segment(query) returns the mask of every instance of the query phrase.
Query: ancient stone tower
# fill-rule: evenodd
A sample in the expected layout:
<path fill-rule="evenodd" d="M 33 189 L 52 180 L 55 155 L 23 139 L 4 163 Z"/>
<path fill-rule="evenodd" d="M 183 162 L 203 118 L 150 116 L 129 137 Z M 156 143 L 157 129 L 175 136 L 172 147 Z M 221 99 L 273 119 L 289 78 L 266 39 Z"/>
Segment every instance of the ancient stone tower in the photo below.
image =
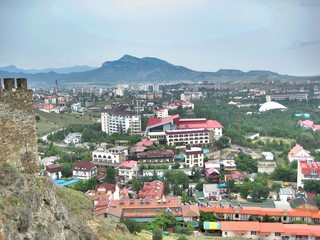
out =
<path fill-rule="evenodd" d="M 3 78 L 3 88 L 0 80 L 0 163 L 6 162 L 14 166 L 22 172 L 33 173 L 37 171 L 37 158 L 38 154 L 37 149 L 37 139 L 33 104 L 32 97 L 32 90 L 27 89 L 27 78 L 17 78 L 16 80 L 12 78 Z"/>

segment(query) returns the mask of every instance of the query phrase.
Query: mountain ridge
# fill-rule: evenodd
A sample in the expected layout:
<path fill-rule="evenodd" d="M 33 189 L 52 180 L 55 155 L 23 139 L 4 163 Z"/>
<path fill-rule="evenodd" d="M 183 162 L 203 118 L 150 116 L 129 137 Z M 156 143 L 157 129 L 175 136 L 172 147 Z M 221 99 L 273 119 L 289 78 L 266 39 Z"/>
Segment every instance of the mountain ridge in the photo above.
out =
<path fill-rule="evenodd" d="M 189 82 L 200 82 L 204 81 L 215 82 L 232 82 L 245 81 L 249 82 L 260 81 L 276 81 L 299 80 L 304 80 L 316 77 L 298 77 L 280 74 L 275 72 L 264 70 L 251 70 L 247 72 L 235 69 L 221 69 L 215 72 L 197 71 L 182 66 L 174 65 L 164 60 L 153 57 L 144 57 L 140 58 L 129 55 L 125 55 L 117 60 L 103 62 L 100 67 L 81 72 L 59 73 L 52 71 L 45 73 L 22 73 L 3 71 L 0 70 L 0 78 L 9 77 L 24 77 L 28 78 L 31 85 L 41 86 L 53 85 L 56 79 L 60 84 L 65 85 L 86 84 L 104 86 L 112 86 L 123 83 L 128 84 L 154 82 L 160 83 Z"/>

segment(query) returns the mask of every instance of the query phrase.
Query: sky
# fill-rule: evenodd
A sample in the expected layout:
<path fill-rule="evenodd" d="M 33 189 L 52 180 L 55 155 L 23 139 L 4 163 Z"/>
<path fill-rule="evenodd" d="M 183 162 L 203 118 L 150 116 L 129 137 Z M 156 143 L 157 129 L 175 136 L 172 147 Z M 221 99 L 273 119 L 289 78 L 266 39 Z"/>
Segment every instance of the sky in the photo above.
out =
<path fill-rule="evenodd" d="M 77 65 L 101 66 L 102 62 L 116 60 L 127 54 L 139 57 L 156 57 L 177 65 L 200 71 L 216 71 L 220 69 L 239 69 L 243 71 L 256 70 L 268 70 L 284 74 L 299 76 L 307 76 L 320 75 L 320 0 L 27 0 L 0 0 L 0 66 L 15 65 L 20 68 L 28 69 L 33 68 L 65 67 Z"/>

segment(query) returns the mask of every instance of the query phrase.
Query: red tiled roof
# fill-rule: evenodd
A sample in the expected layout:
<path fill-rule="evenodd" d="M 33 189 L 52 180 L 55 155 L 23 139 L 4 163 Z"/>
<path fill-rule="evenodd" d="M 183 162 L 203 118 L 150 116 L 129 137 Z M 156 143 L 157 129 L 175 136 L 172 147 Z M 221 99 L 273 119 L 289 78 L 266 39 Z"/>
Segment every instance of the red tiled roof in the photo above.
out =
<path fill-rule="evenodd" d="M 129 160 L 130 161 L 126 161 L 120 164 L 119 167 L 120 168 L 130 168 L 130 169 L 137 165 L 137 161 Z"/>
<path fill-rule="evenodd" d="M 95 166 L 96 165 L 91 162 L 78 161 L 74 163 L 72 169 L 75 170 L 90 171 L 95 167 Z"/>
<path fill-rule="evenodd" d="M 309 120 L 299 120 L 298 123 L 299 124 L 304 126 L 308 128 L 311 128 L 313 125 L 313 121 Z"/>
<path fill-rule="evenodd" d="M 106 191 L 112 191 L 112 193 L 115 192 L 116 188 L 116 185 L 114 184 L 107 183 L 104 183 L 100 184 L 96 186 L 96 190 L 100 189 L 104 189 Z"/>
<path fill-rule="evenodd" d="M 156 181 L 158 180 L 151 182 L 146 182 L 144 183 L 144 187 L 140 190 L 138 194 L 138 198 L 146 198 L 150 199 L 154 198 L 162 198 L 164 193 L 164 184 L 160 181 Z"/>
<path fill-rule="evenodd" d="M 298 153 L 303 150 L 304 151 L 309 155 L 310 155 L 310 152 L 306 150 L 301 146 L 299 144 L 295 144 L 297 145 L 291 149 L 289 153 L 290 156 L 293 156 L 297 154 Z"/>
<path fill-rule="evenodd" d="M 51 164 L 46 166 L 46 171 L 50 172 L 51 173 L 58 172 L 62 171 L 62 168 L 60 164 Z"/>
<path fill-rule="evenodd" d="M 188 119 L 183 119 L 183 121 L 180 121 L 178 124 L 178 129 L 198 128 L 204 128 L 208 129 L 217 128 L 223 128 L 223 127 L 218 121 L 214 120 L 198 119 L 200 120 L 194 119 L 190 119 L 188 122 Z"/>
<path fill-rule="evenodd" d="M 175 120 L 175 119 L 179 118 L 179 115 L 175 115 L 173 116 L 168 116 L 164 118 L 161 119 L 159 118 L 150 117 L 148 121 L 147 127 L 155 126 L 156 125 L 168 123 Z"/>
<path fill-rule="evenodd" d="M 314 161 L 301 161 L 297 164 L 300 164 L 301 168 L 301 173 L 304 174 L 310 174 L 312 170 L 316 172 L 316 174 L 320 174 L 320 162 Z"/>
<path fill-rule="evenodd" d="M 184 217 L 199 217 L 200 215 L 200 213 L 198 205 L 183 205 L 182 207 L 181 205 L 182 211 L 182 213 Z"/>

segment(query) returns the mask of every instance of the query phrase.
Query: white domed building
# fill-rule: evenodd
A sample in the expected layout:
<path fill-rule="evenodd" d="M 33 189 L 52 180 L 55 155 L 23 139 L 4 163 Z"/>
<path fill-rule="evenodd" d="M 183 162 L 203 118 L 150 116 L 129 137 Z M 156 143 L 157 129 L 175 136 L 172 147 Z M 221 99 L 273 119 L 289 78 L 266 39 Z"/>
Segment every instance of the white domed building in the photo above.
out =
<path fill-rule="evenodd" d="M 271 110 L 280 110 L 282 111 L 287 110 L 287 107 L 283 106 L 283 105 L 276 102 L 270 101 L 267 102 L 261 105 L 260 109 L 259 107 L 259 112 L 263 112 Z"/>

